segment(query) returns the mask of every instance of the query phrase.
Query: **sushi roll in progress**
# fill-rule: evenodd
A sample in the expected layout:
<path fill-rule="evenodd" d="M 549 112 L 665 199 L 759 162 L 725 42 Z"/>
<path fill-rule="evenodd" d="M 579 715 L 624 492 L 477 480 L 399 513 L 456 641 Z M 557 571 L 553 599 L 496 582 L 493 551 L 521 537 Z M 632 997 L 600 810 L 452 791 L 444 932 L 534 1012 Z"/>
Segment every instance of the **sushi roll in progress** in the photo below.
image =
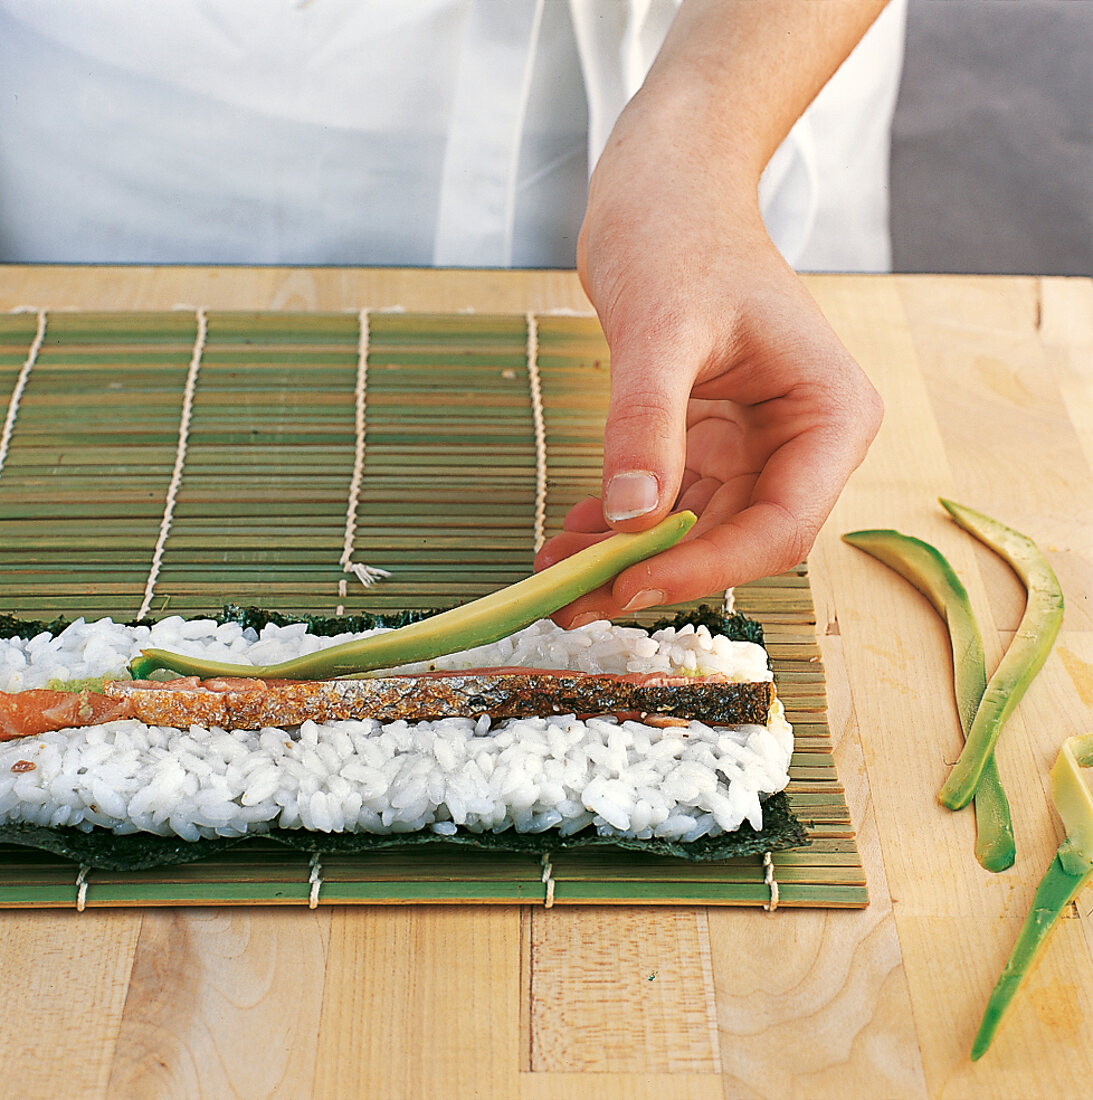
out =
<path fill-rule="evenodd" d="M 652 632 L 602 622 L 567 631 L 544 619 L 499 642 L 361 679 L 290 683 L 256 679 L 203 683 L 194 678 L 134 683 L 122 677 L 135 653 L 154 646 L 237 664 L 268 665 L 347 639 L 310 635 L 303 624 L 248 630 L 238 624 L 174 618 L 146 627 L 78 621 L 60 633 L 0 641 L 0 728 L 11 739 L 0 747 L 0 822 L 173 835 L 188 840 L 298 828 L 320 832 L 546 832 L 567 836 L 589 828 L 604 836 L 690 840 L 735 831 L 744 821 L 761 830 L 764 799 L 786 786 L 793 738 L 774 688 L 764 648 L 689 626 Z M 64 703 L 51 728 L 17 730 L 48 692 Z M 62 685 L 99 678 L 98 692 L 56 691 Z"/>

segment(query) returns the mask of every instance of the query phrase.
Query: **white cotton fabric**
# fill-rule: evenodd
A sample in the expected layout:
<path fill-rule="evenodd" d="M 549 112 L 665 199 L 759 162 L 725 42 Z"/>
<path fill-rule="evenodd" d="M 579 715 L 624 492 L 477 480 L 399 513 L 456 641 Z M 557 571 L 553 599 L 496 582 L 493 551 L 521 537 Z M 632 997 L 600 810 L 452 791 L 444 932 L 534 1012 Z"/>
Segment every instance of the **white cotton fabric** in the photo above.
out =
<path fill-rule="evenodd" d="M 572 267 L 588 172 L 622 106 L 640 85 L 675 11 L 673 0 L 177 0 L 0 0 L 0 260 L 11 262 L 163 262 Z M 887 268 L 887 137 L 899 74 L 904 0 L 896 0 L 780 149 L 763 182 L 764 211 L 775 240 L 797 266 L 876 270 Z"/>
<path fill-rule="evenodd" d="M 780 252 L 799 270 L 886 271 L 892 267 L 888 218 L 888 183 L 890 134 L 902 67 L 907 0 L 893 0 L 803 115 L 772 158 L 761 181 L 760 198 L 765 224 Z M 641 85 L 679 5 L 673 0 L 639 0 L 607 5 L 570 0 L 589 102 L 589 159 L 594 165 L 621 109 Z"/>

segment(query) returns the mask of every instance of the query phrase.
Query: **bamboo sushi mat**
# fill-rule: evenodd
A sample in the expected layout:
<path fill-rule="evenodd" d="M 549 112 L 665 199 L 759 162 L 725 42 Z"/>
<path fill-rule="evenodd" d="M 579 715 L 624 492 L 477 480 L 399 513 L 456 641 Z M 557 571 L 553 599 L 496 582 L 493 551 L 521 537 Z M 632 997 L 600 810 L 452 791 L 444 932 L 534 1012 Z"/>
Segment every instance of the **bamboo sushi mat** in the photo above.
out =
<path fill-rule="evenodd" d="M 0 318 L 0 611 L 33 619 L 214 613 L 229 602 L 300 614 L 333 614 L 451 606 L 527 576 L 536 547 L 580 497 L 598 491 L 601 431 L 608 395 L 608 353 L 596 320 L 587 316 L 370 313 L 239 313 L 178 310 L 140 313 L 16 312 Z M 780 695 L 796 733 L 788 798 L 811 838 L 807 848 L 704 865 L 616 850 L 562 851 L 543 859 L 438 846 L 313 859 L 257 840 L 218 858 L 153 871 L 88 873 L 70 860 L 0 844 L 0 907 L 84 907 L 162 904 L 316 904 L 437 902 L 575 904 L 632 903 L 858 907 L 868 904 L 865 876 L 833 757 L 808 571 L 801 568 L 736 590 L 736 608 L 763 623 Z"/>

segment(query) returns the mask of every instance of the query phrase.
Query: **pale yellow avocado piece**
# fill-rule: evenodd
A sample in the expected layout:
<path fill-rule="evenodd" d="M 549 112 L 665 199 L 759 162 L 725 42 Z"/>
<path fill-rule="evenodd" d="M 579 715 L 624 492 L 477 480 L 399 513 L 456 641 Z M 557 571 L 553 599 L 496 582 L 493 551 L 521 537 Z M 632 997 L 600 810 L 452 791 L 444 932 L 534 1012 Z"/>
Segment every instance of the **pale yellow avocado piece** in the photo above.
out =
<path fill-rule="evenodd" d="M 627 568 L 672 547 L 683 538 L 697 520 L 693 512 L 680 511 L 645 532 L 616 534 L 508 587 L 470 603 L 394 630 L 369 636 L 274 665 L 256 667 L 205 661 L 155 649 L 146 650 L 129 666 L 133 679 L 142 679 L 158 668 L 204 677 L 258 677 L 272 679 L 327 679 L 424 660 L 498 641 L 604 585 Z"/>

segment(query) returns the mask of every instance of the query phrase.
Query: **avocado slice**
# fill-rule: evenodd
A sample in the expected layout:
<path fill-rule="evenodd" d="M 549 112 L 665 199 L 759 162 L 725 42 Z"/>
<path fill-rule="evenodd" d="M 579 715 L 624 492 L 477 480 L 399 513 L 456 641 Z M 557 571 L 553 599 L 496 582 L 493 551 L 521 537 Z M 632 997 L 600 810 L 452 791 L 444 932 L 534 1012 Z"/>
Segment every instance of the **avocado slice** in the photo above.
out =
<path fill-rule="evenodd" d="M 843 535 L 844 541 L 868 553 L 893 569 L 922 592 L 947 625 L 951 643 L 955 693 L 959 720 L 965 739 L 969 734 L 987 684 L 983 644 L 966 589 L 946 558 L 930 544 L 894 530 L 864 530 Z M 978 862 L 988 871 L 999 872 L 1014 865 L 1015 846 L 1010 808 L 1000 779 L 992 752 L 984 767 L 983 774 L 975 794 L 976 838 L 975 852 Z"/>
<path fill-rule="evenodd" d="M 951 809 L 960 809 L 972 799 L 1002 727 L 1045 662 L 1061 627 L 1064 607 L 1063 595 L 1056 574 L 1032 540 L 998 521 L 962 505 L 943 499 L 941 503 L 959 525 L 1004 558 L 1019 576 L 1027 590 L 1026 606 L 1014 638 L 988 683 L 964 747 L 939 794 L 940 801 Z"/>
<path fill-rule="evenodd" d="M 697 517 L 691 512 L 681 510 L 644 532 L 616 534 L 512 585 L 470 603 L 394 630 L 345 643 L 274 665 L 257 667 L 199 660 L 157 649 L 147 649 L 129 665 L 132 679 L 143 679 L 159 667 L 200 677 L 235 676 L 275 679 L 327 679 L 428 659 L 500 640 L 561 608 L 611 580 L 624 569 L 676 545 L 693 526 Z"/>
<path fill-rule="evenodd" d="M 1050 772 L 1053 800 L 1067 832 L 1036 890 L 1029 912 L 989 999 L 971 1050 L 971 1059 L 975 1061 L 982 1057 L 990 1046 L 1008 1007 L 1045 945 L 1058 917 L 1093 876 L 1093 799 L 1080 771 L 1093 765 L 1093 733 L 1066 739 Z"/>

